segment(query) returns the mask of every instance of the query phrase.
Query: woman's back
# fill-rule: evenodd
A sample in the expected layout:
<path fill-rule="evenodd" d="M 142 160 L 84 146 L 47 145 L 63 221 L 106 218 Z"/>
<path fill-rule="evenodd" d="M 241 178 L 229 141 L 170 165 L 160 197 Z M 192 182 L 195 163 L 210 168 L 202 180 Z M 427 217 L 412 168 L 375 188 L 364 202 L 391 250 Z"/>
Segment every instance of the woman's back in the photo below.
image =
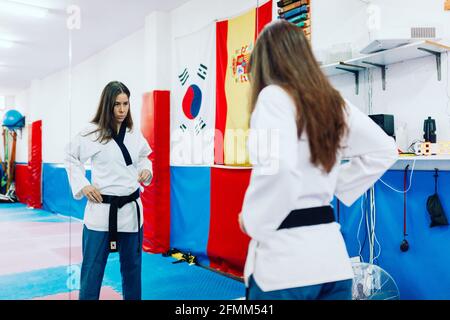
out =
<path fill-rule="evenodd" d="M 334 223 L 280 230 L 278 228 L 291 211 L 306 208 L 320 207 L 329 205 L 335 194 L 345 205 L 350 205 L 360 197 L 397 159 L 395 143 L 368 117 L 348 102 L 345 108 L 346 121 L 348 129 L 337 156 L 337 161 L 329 173 L 311 163 L 310 144 L 305 130 L 299 140 L 297 135 L 296 112 L 294 101 L 284 89 L 275 85 L 269 85 L 261 91 L 252 115 L 250 141 L 255 141 L 255 135 L 262 130 L 272 130 L 272 152 L 269 157 L 260 157 L 258 144 L 249 143 L 250 157 L 254 167 L 249 188 L 246 194 L 242 211 L 245 228 L 253 240 L 249 250 L 249 257 L 255 256 L 247 260 L 246 273 L 254 275 L 258 283 L 263 289 L 274 290 L 288 286 L 301 286 L 319 283 L 337 281 L 351 277 L 351 267 L 338 223 Z M 348 162 L 341 164 L 341 160 L 347 158 Z"/>

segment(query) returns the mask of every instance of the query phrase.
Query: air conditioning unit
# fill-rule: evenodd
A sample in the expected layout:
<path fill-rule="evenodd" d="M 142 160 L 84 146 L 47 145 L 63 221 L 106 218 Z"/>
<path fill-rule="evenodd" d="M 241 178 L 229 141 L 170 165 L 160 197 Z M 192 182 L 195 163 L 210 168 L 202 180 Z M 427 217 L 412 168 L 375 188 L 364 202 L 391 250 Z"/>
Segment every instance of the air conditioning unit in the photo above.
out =
<path fill-rule="evenodd" d="M 368 54 L 398 47 L 422 40 L 434 40 L 441 39 L 444 35 L 442 26 L 414 26 L 410 27 L 395 28 L 372 31 L 371 38 L 374 39 L 368 46 L 364 47 L 361 51 L 362 54 Z"/>

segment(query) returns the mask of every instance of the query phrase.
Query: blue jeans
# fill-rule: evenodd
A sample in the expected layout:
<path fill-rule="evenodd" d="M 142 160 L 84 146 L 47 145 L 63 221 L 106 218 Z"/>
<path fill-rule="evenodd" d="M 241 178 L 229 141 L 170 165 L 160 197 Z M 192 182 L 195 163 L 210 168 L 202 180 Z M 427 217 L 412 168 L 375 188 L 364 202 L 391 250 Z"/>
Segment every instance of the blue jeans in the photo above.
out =
<path fill-rule="evenodd" d="M 249 280 L 248 296 L 247 300 L 352 300 L 352 280 L 347 280 L 310 286 L 301 287 L 288 289 L 265 292 L 259 288 L 252 275 Z"/>
<path fill-rule="evenodd" d="M 80 291 L 79 300 L 98 300 L 99 298 L 105 269 L 109 253 L 109 233 L 90 230 L 84 225 L 82 245 L 83 258 L 81 270 Z M 118 247 L 120 259 L 120 269 L 122 277 L 122 287 L 124 300 L 141 300 L 141 277 L 142 251 L 140 248 L 138 253 L 138 233 L 124 233 L 118 232 Z M 141 239 L 140 243 L 142 243 L 142 236 L 143 232 L 140 231 Z"/>

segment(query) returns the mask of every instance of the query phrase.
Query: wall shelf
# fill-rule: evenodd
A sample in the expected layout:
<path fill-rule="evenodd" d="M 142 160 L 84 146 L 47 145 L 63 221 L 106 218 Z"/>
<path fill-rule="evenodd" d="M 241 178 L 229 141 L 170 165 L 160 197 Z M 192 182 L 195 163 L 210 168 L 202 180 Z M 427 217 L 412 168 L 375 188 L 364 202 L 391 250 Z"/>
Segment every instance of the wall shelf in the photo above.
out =
<path fill-rule="evenodd" d="M 341 62 L 321 66 L 321 68 L 326 75 L 330 77 L 343 74 L 350 73 L 354 74 L 355 80 L 356 94 L 359 94 L 359 84 L 360 72 L 372 68 L 380 68 L 382 76 L 383 90 L 386 90 L 386 72 L 387 66 L 406 61 L 434 55 L 436 58 L 436 65 L 438 82 L 442 80 L 442 68 L 441 59 L 442 53 L 450 51 L 450 46 L 436 41 L 425 40 L 416 42 L 396 48 L 362 56 Z"/>
<path fill-rule="evenodd" d="M 416 162 L 414 171 L 432 171 L 436 168 L 442 171 L 450 171 L 450 155 L 433 155 L 431 156 L 419 156 L 401 157 L 400 155 L 398 160 L 393 166 L 390 170 L 403 170 L 409 164 L 412 170 L 412 165 L 415 160 Z"/>
<path fill-rule="evenodd" d="M 412 168 L 413 162 L 416 161 L 414 171 L 432 171 L 436 168 L 442 171 L 450 171 L 450 155 L 432 155 L 430 156 L 399 156 L 397 161 L 389 170 L 403 171 L 407 165 L 410 165 L 410 171 Z M 342 163 L 344 163 L 350 160 L 349 158 L 345 158 Z"/>

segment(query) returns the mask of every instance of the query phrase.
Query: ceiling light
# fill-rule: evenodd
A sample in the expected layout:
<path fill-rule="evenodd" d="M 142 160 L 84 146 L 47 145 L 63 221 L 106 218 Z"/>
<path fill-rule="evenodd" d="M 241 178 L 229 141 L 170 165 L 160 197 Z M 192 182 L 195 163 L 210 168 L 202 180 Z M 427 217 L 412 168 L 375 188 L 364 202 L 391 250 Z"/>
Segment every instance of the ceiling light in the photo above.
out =
<path fill-rule="evenodd" d="M 4 48 L 8 49 L 13 47 L 14 44 L 12 42 L 4 40 L 0 40 L 0 48 Z"/>
<path fill-rule="evenodd" d="M 3 14 L 9 14 L 22 16 L 26 16 L 38 18 L 43 18 L 47 16 L 50 10 L 43 8 L 21 3 L 4 0 L 0 0 L 0 12 Z"/>

